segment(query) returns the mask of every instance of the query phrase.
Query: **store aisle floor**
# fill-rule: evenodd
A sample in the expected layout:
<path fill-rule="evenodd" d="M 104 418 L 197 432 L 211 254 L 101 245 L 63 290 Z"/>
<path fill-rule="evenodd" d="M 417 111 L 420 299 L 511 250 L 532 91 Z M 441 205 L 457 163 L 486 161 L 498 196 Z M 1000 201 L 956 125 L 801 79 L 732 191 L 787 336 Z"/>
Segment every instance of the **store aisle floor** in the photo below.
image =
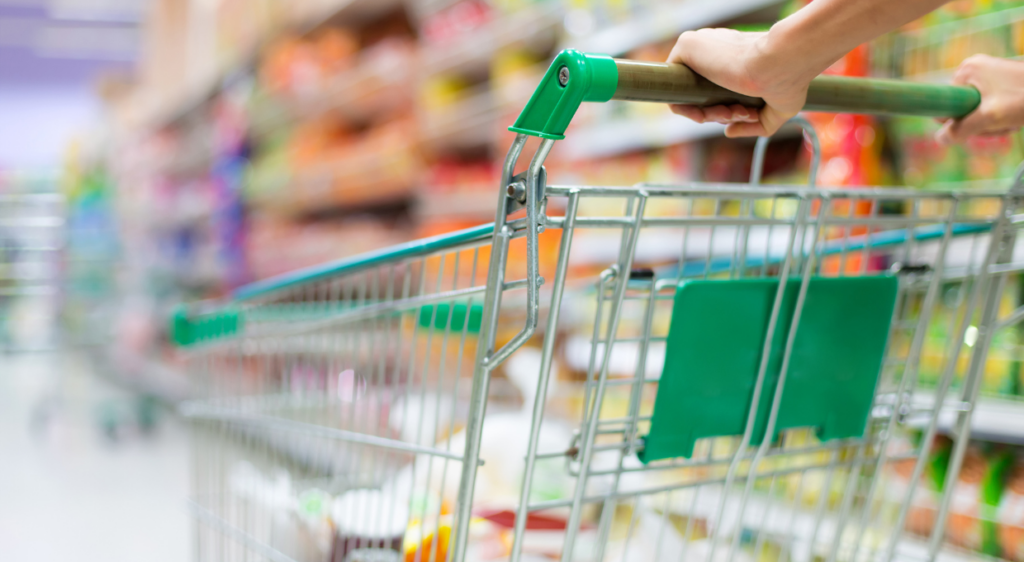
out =
<path fill-rule="evenodd" d="M 185 504 L 188 464 L 187 437 L 182 424 L 164 413 L 151 435 L 140 430 L 133 414 L 136 400 L 90 373 L 86 362 L 71 356 L 48 354 L 0 355 L 0 559 L 9 562 L 35 561 L 183 562 L 188 559 L 189 522 Z M 108 422 L 118 420 L 117 430 Z"/>

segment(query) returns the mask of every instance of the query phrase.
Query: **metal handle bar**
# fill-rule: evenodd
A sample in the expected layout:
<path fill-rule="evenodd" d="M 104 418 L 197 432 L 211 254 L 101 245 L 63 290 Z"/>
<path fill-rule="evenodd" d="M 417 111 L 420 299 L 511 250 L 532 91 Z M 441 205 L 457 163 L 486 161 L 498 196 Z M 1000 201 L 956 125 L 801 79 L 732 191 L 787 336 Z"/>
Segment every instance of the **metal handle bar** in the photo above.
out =
<path fill-rule="evenodd" d="M 935 117 L 962 117 L 974 109 L 980 101 L 980 94 L 972 87 L 939 85 L 895 80 L 856 78 L 823 75 L 814 79 L 810 85 L 804 110 L 828 112 L 907 115 Z M 738 94 L 716 85 L 683 65 L 643 62 L 615 59 L 618 75 L 618 84 L 612 99 L 623 100 L 688 104 L 701 106 L 727 104 L 739 104 L 750 107 L 763 107 L 763 99 Z"/>
<path fill-rule="evenodd" d="M 761 99 L 736 93 L 716 85 L 683 65 L 614 59 L 605 55 L 587 54 L 569 49 L 558 55 L 511 130 L 515 132 L 552 139 L 564 139 L 564 132 L 581 102 L 605 102 L 613 99 L 703 106 L 726 104 L 738 104 L 760 108 L 765 102 Z M 804 109 L 811 111 L 939 117 L 962 117 L 975 109 L 980 102 L 980 93 L 972 87 L 929 84 L 895 80 L 821 76 L 812 81 Z"/>

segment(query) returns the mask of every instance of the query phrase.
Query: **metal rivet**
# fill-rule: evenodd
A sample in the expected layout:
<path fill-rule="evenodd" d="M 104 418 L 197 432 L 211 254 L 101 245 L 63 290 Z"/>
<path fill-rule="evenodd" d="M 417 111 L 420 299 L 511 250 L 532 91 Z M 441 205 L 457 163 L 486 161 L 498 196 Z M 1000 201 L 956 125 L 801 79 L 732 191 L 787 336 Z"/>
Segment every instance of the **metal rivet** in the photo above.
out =
<path fill-rule="evenodd" d="M 568 84 L 570 77 L 570 72 L 567 66 L 562 66 L 558 72 L 558 80 L 560 85 L 564 87 Z"/>
<path fill-rule="evenodd" d="M 507 186 L 506 192 L 509 197 L 521 203 L 525 203 L 526 199 L 526 187 L 524 182 L 515 182 Z"/>

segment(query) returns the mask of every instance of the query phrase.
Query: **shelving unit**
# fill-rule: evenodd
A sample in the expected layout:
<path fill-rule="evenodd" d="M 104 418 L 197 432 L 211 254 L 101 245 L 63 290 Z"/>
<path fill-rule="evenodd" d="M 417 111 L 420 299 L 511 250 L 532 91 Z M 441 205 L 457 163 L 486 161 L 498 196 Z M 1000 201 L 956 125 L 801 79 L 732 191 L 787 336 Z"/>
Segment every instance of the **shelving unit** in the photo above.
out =
<path fill-rule="evenodd" d="M 284 39 L 312 44 L 327 30 L 341 28 L 357 34 L 403 14 L 416 36 L 435 18 L 448 17 L 467 0 L 330 0 L 287 7 L 287 20 L 263 28 L 244 46 L 215 58 L 226 61 L 206 78 L 180 81 L 193 86 L 166 100 L 144 123 L 125 138 L 137 139 L 168 134 L 178 138 L 169 155 L 148 172 L 151 177 L 190 190 L 218 174 L 229 174 L 242 161 L 241 185 L 242 204 L 255 210 L 266 209 L 289 216 L 332 216 L 349 211 L 370 212 L 407 204 L 414 208 L 411 218 L 433 232 L 449 223 L 489 221 L 493 212 L 493 187 L 474 179 L 466 185 L 448 186 L 436 193 L 423 187 L 429 170 L 437 161 L 496 161 L 500 156 L 505 124 L 527 100 L 549 57 L 561 46 L 621 55 L 632 49 L 665 40 L 686 29 L 725 22 L 767 9 L 769 21 L 780 3 L 776 0 L 728 0 L 721 2 L 665 2 L 638 9 L 625 20 L 604 22 L 599 31 L 572 36 L 571 21 L 581 10 L 559 0 L 550 0 L 509 8 L 490 8 L 486 18 L 449 37 L 419 36 L 408 52 L 390 50 L 384 57 L 356 52 L 343 71 L 284 93 L 272 93 L 261 83 L 262 65 Z M 698 125 L 666 114 L 664 118 L 652 116 L 593 121 L 579 126 L 559 150 L 559 158 L 570 161 L 599 159 L 719 136 L 723 128 L 718 125 Z M 347 141 L 351 157 L 325 152 L 318 159 L 295 157 L 300 148 L 290 143 L 308 125 L 336 124 L 358 136 L 389 120 L 411 118 L 416 130 L 403 135 L 410 144 L 367 147 L 358 139 Z M 245 154 L 223 163 L 224 132 L 218 130 L 225 103 L 241 116 L 252 164 L 244 165 Z M 534 66 L 519 70 L 511 83 L 495 74 L 494 62 L 502 53 L 519 53 Z M 430 80 L 445 79 L 464 86 L 445 103 L 423 100 Z M 458 194 L 454 204 L 440 204 L 447 191 Z M 163 222 L 182 229 L 193 226 L 180 221 Z M 277 151 L 269 161 L 259 161 L 268 150 Z"/>
<path fill-rule="evenodd" d="M 473 0 L 258 0 L 259 7 L 236 0 L 220 0 L 232 7 L 221 15 L 225 36 L 214 26 L 196 31 L 174 28 L 157 34 L 167 43 L 160 67 L 157 95 L 138 95 L 143 117 L 116 133 L 117 183 L 126 187 L 124 205 L 134 217 L 125 226 L 133 286 L 160 286 L 154 324 L 173 303 L 220 297 L 234 286 L 270 274 L 339 258 L 428 234 L 435 234 L 493 220 L 497 194 L 497 169 L 511 135 L 505 129 L 530 96 L 554 53 L 563 46 L 624 56 L 630 50 L 665 41 L 684 30 L 753 16 L 770 22 L 777 14 L 778 0 L 725 0 L 717 3 L 660 1 L 630 8 L 632 12 L 596 16 L 598 31 L 573 36 L 572 18 L 580 15 L 581 6 L 562 0 L 489 4 L 489 12 L 471 25 L 453 25 L 451 36 L 430 35 L 428 27 Z M 583 120 L 558 148 L 550 166 L 554 180 L 560 168 L 588 168 L 591 161 L 655 152 L 667 146 L 699 141 L 722 134 L 720 125 L 697 125 L 665 112 L 664 117 L 629 114 Z M 210 50 L 204 57 L 174 52 L 185 36 Z M 343 36 L 340 44 L 319 43 L 330 34 Z M 171 17 L 150 21 L 151 26 L 170 25 Z M 469 171 L 445 175 L 443 166 Z M 275 65 L 290 60 L 286 73 Z M 317 67 L 328 56 L 341 57 Z"/>
<path fill-rule="evenodd" d="M 423 150 L 435 153 L 482 146 L 490 146 L 498 130 L 499 114 L 499 105 L 493 93 L 488 89 L 483 89 L 468 96 L 464 99 L 442 110 L 423 111 L 419 118 L 420 140 L 423 145 Z"/>
<path fill-rule="evenodd" d="M 292 12 L 288 0 L 222 0 L 242 7 L 246 1 L 289 13 L 289 18 L 259 29 L 232 52 L 220 53 L 211 43 L 212 70 L 169 81 L 178 88 L 120 136 L 122 203 L 132 215 L 122 236 L 134 263 L 123 276 L 131 280 L 126 302 L 148 289 L 154 323 L 137 331 L 167 339 L 164 323 L 171 304 L 224 297 L 232 288 L 253 280 L 424 236 L 491 221 L 501 192 L 496 173 L 511 135 L 506 129 L 557 50 L 562 47 L 649 60 L 660 59 L 679 32 L 706 26 L 771 23 L 782 7 L 780 0 L 639 0 L 620 11 L 563 0 L 492 2 L 488 0 L 332 0 L 296 2 L 310 8 Z M 692 123 L 660 107 L 613 104 L 597 107 L 588 104 L 547 163 L 552 183 L 631 184 L 648 178 L 726 182 L 747 180 L 753 142 L 721 139 L 724 125 Z M 804 550 L 797 562 L 808 562 L 823 554 L 810 546 L 815 538 L 824 544 L 837 530 L 835 518 L 819 519 L 810 509 L 783 507 L 777 497 L 756 495 L 741 518 L 714 524 L 786 537 Z M 634 253 L 636 267 L 661 267 L 688 255 L 690 247 L 725 259 L 735 255 L 736 227 L 691 227 L 683 238 L 670 230 L 641 234 Z M 829 158 L 859 172 L 883 161 L 885 125 L 859 118 L 851 122 L 815 121 L 827 150 L 821 175 L 830 173 Z M 1024 445 L 1024 401 L 985 397 L 974 410 L 973 435 L 989 442 Z M 182 399 L 190 392 L 172 366 L 177 352 L 153 345 L 123 355 L 140 370 L 139 391 Z M 622 230 L 591 231 L 574 238 L 572 264 L 584 276 L 618 261 Z M 586 371 L 594 351 L 573 325 L 558 334 L 555 360 L 567 379 Z M 492 10 L 470 25 L 454 26 L 450 37 L 428 36 L 430 22 L 472 2 Z M 754 227 L 744 251 L 767 257 L 784 254 L 788 230 L 780 226 L 769 234 Z M 796 127 L 782 133 L 784 150 L 769 166 L 795 185 L 801 172 L 785 168 L 803 157 Z M 609 353 L 607 371 L 616 377 L 634 374 L 643 343 L 627 340 Z M 712 519 L 723 491 L 711 489 L 689 512 L 676 509 L 672 516 Z M 646 348 L 646 377 L 661 377 L 666 345 L 661 337 Z M 876 176 L 833 176 L 837 185 L 883 185 L 899 175 L 875 168 Z M 949 433 L 961 408 L 952 397 L 942 407 L 939 430 Z M 910 537 L 900 546 L 899 559 L 915 559 L 925 547 Z M 683 212 L 653 197 L 648 208 L 651 217 Z M 972 249 L 951 247 L 947 267 L 965 265 Z M 943 562 L 961 562 L 977 558 L 948 550 L 938 558 Z M 510 295 L 505 305 L 525 311 L 525 295 Z M 917 395 L 917 408 L 934 408 L 934 396 Z M 326 350 L 295 348 L 290 352 L 321 356 Z M 586 311 L 595 301 L 579 299 L 570 306 Z M 726 512 L 739 512 L 738 497 L 729 497 Z M 550 302 L 551 283 L 546 284 L 541 301 Z M 323 37 L 336 32 L 338 44 L 327 44 Z M 282 70 L 270 64 L 284 51 Z"/>
<path fill-rule="evenodd" d="M 561 33 L 563 7 L 557 2 L 540 2 L 532 6 L 499 18 L 460 37 L 435 45 L 425 45 L 421 53 L 421 69 L 424 75 L 486 73 L 493 57 L 499 50 L 518 44 L 524 44 L 541 56 L 545 56 L 555 45 Z"/>
<path fill-rule="evenodd" d="M 572 135 L 567 136 L 564 148 L 568 157 L 581 160 L 601 158 L 629 152 L 648 149 L 720 136 L 724 133 L 725 126 L 717 123 L 700 124 L 684 119 L 667 114 L 659 117 L 621 119 L 575 128 Z"/>
<path fill-rule="evenodd" d="M 587 52 L 600 52 L 620 56 L 636 48 L 670 39 L 683 31 L 713 26 L 766 8 L 776 7 L 783 4 L 777 0 L 721 0 L 714 2 L 690 0 L 683 2 L 661 4 L 651 9 L 648 13 L 617 25 L 613 25 L 581 37 L 572 37 L 565 45 Z"/>
<path fill-rule="evenodd" d="M 251 134 L 259 140 L 288 126 L 320 118 L 329 113 L 348 120 L 361 120 L 368 116 L 392 114 L 412 103 L 412 84 L 411 75 L 415 66 L 411 56 L 379 58 L 359 62 L 355 67 L 332 78 L 324 88 L 285 99 L 275 99 L 265 96 L 255 101 L 250 126 Z"/>
<path fill-rule="evenodd" d="M 476 220 L 488 214 L 494 214 L 499 193 L 494 185 L 480 185 L 458 192 L 446 193 L 443 197 L 427 194 L 422 191 L 418 192 L 416 205 L 417 213 L 421 220 L 430 220 L 437 217 L 442 217 L 448 219 L 457 219 Z"/>
<path fill-rule="evenodd" d="M 368 20 L 401 6 L 404 0 L 319 0 L 312 2 L 295 2 L 286 20 L 257 33 L 250 43 L 235 47 L 232 53 L 227 54 L 214 71 L 201 74 L 183 82 L 182 86 L 168 98 L 151 109 L 143 120 L 142 129 L 153 130 L 174 125 L 184 118 L 201 109 L 223 90 L 225 86 L 241 75 L 249 73 L 259 62 L 266 49 L 278 38 L 288 33 L 306 36 L 336 21 L 360 22 Z"/>
<path fill-rule="evenodd" d="M 985 441 L 1017 445 L 1024 445 L 1024 401 L 1007 397 L 981 396 L 974 409 L 971 426 L 972 437 Z M 958 415 L 963 409 L 962 404 L 957 400 L 959 393 L 952 389 L 947 395 L 939 416 L 939 431 L 949 434 L 953 429 Z M 923 411 L 935 407 L 935 393 L 918 393 L 914 398 L 913 407 L 917 410 Z M 918 422 L 923 426 L 927 420 Z"/>
<path fill-rule="evenodd" d="M 830 513 L 821 518 L 810 508 L 795 508 L 780 499 L 757 493 L 748 499 L 741 519 L 733 514 L 740 513 L 742 489 L 738 489 L 726 498 L 724 512 L 727 518 L 721 522 L 727 537 L 738 528 L 776 537 L 787 537 L 792 560 L 808 562 L 816 557 L 828 558 L 829 553 L 827 549 L 835 535 L 839 521 L 835 514 Z M 722 487 L 701 490 L 690 514 L 705 520 L 715 517 L 723 494 Z M 894 559 L 900 561 L 918 561 L 927 559 L 927 543 L 922 539 L 906 534 L 898 542 Z M 948 547 L 940 549 L 937 562 L 966 562 L 979 560 L 979 555 Z M 866 560 L 882 560 L 885 553 L 874 549 L 873 557 L 865 546 L 860 554 Z M 847 534 L 854 526 L 854 522 L 848 522 Z M 817 542 L 812 546 L 814 538 Z"/>

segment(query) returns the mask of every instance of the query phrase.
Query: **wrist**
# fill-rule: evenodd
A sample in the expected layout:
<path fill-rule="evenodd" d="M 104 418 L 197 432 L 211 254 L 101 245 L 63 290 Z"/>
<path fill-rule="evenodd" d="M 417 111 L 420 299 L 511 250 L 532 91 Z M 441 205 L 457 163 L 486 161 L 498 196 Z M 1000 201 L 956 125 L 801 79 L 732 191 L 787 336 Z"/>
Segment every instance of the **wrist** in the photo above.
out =
<path fill-rule="evenodd" d="M 781 20 L 772 26 L 756 43 L 757 54 L 753 57 L 751 74 L 755 81 L 769 84 L 782 89 L 804 86 L 831 64 L 831 60 L 822 64 L 821 57 L 809 52 L 808 46 L 814 43 L 804 30 L 798 17 L 799 14 Z"/>
<path fill-rule="evenodd" d="M 813 3 L 774 24 L 759 42 L 760 51 L 754 72 L 774 75 L 769 80 L 783 88 L 807 87 L 811 80 L 826 70 L 857 44 L 846 45 L 842 39 L 828 36 L 836 31 L 831 28 L 830 13 L 819 9 Z"/>

